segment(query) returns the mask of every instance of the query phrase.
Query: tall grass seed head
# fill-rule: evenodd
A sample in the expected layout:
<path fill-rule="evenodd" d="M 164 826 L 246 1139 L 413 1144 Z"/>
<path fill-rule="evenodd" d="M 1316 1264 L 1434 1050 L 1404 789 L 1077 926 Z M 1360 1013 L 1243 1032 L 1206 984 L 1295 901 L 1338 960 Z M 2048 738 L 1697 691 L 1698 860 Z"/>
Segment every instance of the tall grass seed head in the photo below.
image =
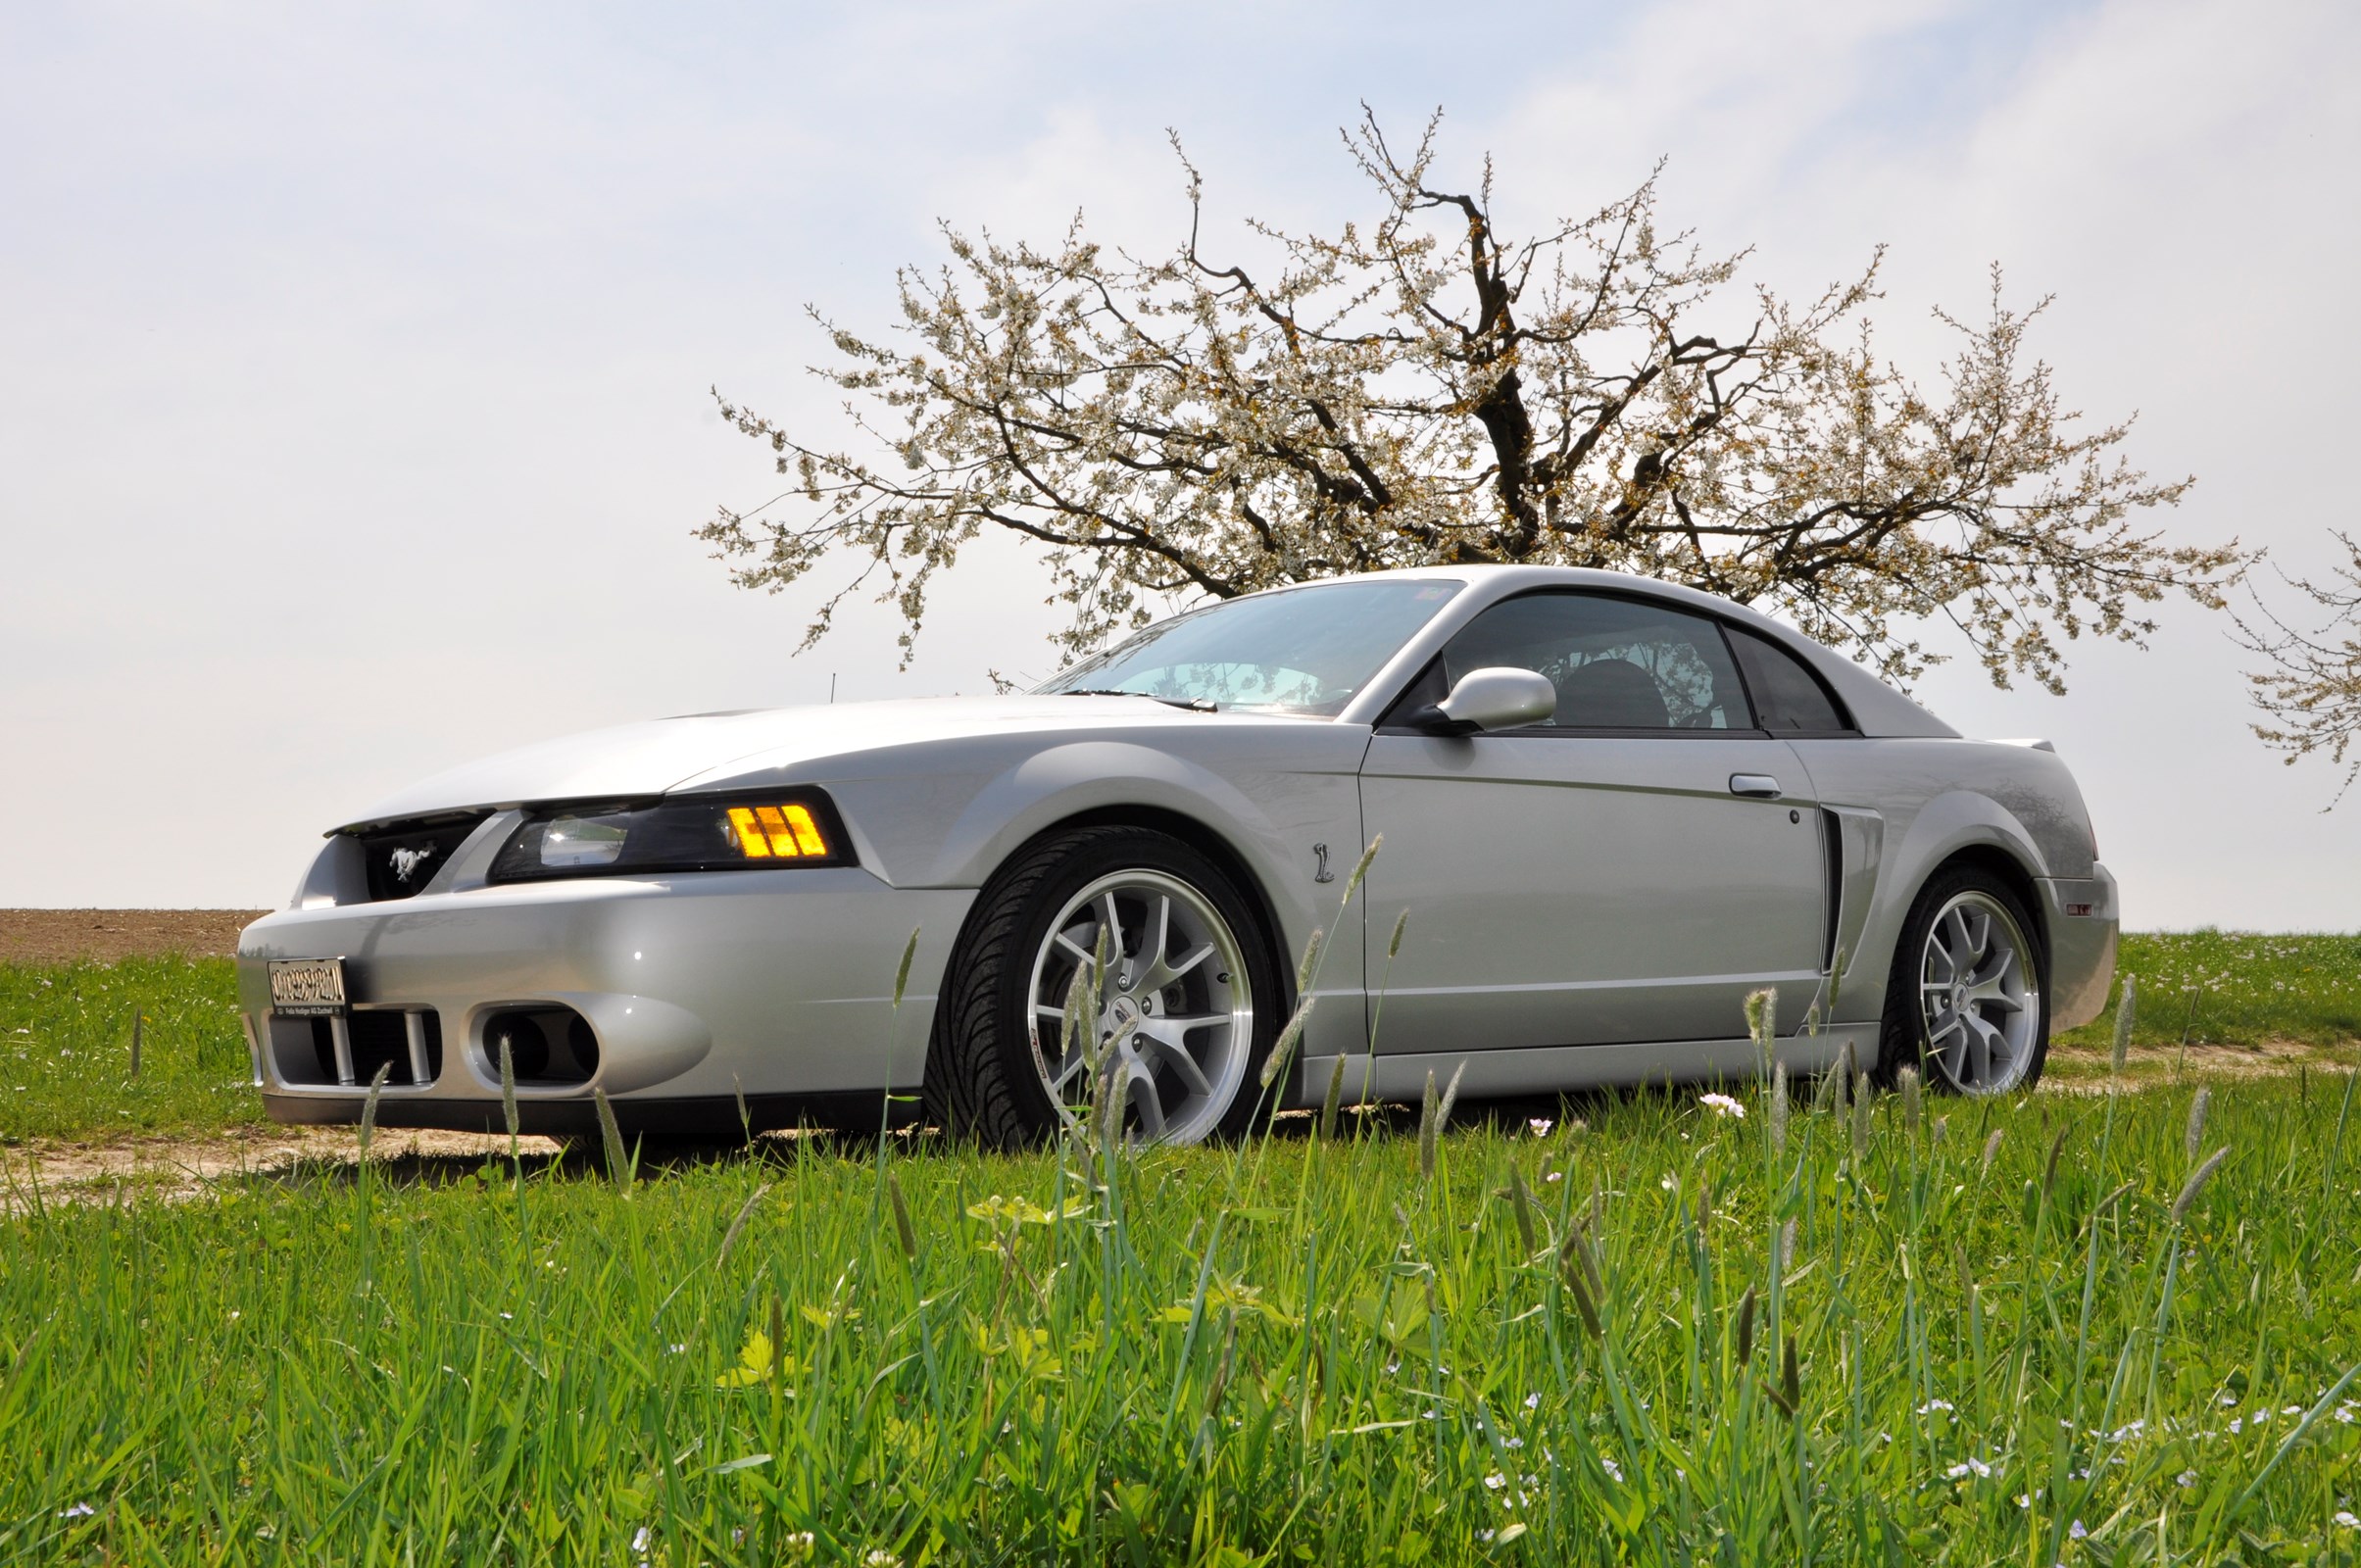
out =
<path fill-rule="evenodd" d="M 1260 1087 L 1267 1090 L 1285 1069 L 1303 1036 L 1317 998 L 1307 994 L 1303 996 L 1268 1056 L 1259 1077 Z"/>
<path fill-rule="evenodd" d="M 373 1135 L 381 1093 L 389 1077 L 391 1062 L 380 1064 L 370 1081 L 361 1119 L 358 1143 L 360 1160 L 366 1164 Z"/>
<path fill-rule="evenodd" d="M 716 1268 L 725 1260 L 747 1223 L 762 1200 L 771 1189 L 770 1184 L 765 1183 L 759 1186 L 740 1208 L 725 1231 L 714 1260 Z"/>
<path fill-rule="evenodd" d="M 1440 1103 L 1438 1085 L 1434 1072 L 1430 1068 L 1423 1092 L 1418 1143 L 1419 1169 L 1422 1179 L 1431 1179 L 1435 1169 L 1438 1136 L 1438 1111 Z"/>
<path fill-rule="evenodd" d="M 1297 972 L 1297 993 L 1299 997 L 1308 995 L 1321 957 L 1325 939 L 1324 929 L 1315 928 L 1307 940 Z"/>
<path fill-rule="evenodd" d="M 2217 1151 L 2192 1172 L 2170 1208 L 2170 1222 L 2177 1227 L 2184 1222 L 2188 1211 L 2201 1192 L 2209 1178 L 2227 1157 L 2229 1151 L 2226 1147 Z"/>
<path fill-rule="evenodd" d="M 905 1196 L 896 1173 L 888 1170 L 886 1182 L 898 1242 L 906 1259 L 914 1263 L 918 1254 L 917 1240 Z"/>
<path fill-rule="evenodd" d="M 1361 854 L 1348 878 L 1339 906 L 1349 903 L 1364 879 L 1383 843 L 1383 833 L 1374 836 Z"/>
<path fill-rule="evenodd" d="M 517 1105 L 512 1045 L 509 1033 L 504 1030 L 499 1039 L 499 1058 L 500 1084 L 505 1126 L 512 1143 L 517 1137 L 520 1123 Z"/>
<path fill-rule="evenodd" d="M 1438 1110 L 1438 1136 L 1447 1129 L 1453 1110 L 1467 1062 L 1463 1057 L 1445 1087 Z"/>
<path fill-rule="evenodd" d="M 2123 980 L 2115 1023 L 2110 1060 L 2112 1074 L 2119 1078 L 2124 1070 L 2136 1016 L 2137 976 L 2127 973 Z"/>
<path fill-rule="evenodd" d="M 2202 1138 L 2210 1102 L 2210 1086 L 2200 1086 L 2192 1098 L 2185 1134 L 2185 1155 L 2188 1162 L 2194 1164 L 2202 1145 Z"/>
<path fill-rule="evenodd" d="M 1343 1095 L 1347 1063 L 1347 1058 L 1342 1053 L 1334 1057 L 1330 1080 L 1324 1097 L 1318 1124 L 1319 1135 L 1323 1141 L 1334 1139 Z"/>
<path fill-rule="evenodd" d="M 899 962 L 892 995 L 892 1006 L 897 1012 L 903 1001 L 920 934 L 920 928 L 914 927 L 909 938 Z"/>

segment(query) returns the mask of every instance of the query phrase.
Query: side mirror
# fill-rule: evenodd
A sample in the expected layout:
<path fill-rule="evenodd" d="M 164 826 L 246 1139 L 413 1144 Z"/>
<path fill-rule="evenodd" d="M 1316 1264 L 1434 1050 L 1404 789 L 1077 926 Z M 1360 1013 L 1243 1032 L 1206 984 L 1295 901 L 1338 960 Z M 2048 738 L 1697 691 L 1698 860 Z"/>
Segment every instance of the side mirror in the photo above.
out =
<path fill-rule="evenodd" d="M 1443 701 L 1409 714 L 1411 724 L 1434 733 L 1458 734 L 1515 728 L 1544 722 L 1554 713 L 1557 694 L 1554 686 L 1547 677 L 1528 669 L 1496 666 L 1473 669 L 1461 677 Z"/>

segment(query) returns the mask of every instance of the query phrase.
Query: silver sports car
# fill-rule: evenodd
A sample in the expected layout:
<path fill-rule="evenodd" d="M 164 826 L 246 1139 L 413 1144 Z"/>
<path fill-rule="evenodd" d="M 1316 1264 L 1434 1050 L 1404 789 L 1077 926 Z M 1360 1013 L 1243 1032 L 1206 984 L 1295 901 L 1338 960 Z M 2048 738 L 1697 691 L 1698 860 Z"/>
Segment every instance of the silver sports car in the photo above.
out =
<path fill-rule="evenodd" d="M 1154 625 L 1029 694 L 683 715 L 524 748 L 430 778 L 330 832 L 288 907 L 248 927 L 240 943 L 240 1005 L 269 1112 L 283 1122 L 354 1121 L 381 1071 L 381 1124 L 499 1129 L 505 1060 L 525 1131 L 585 1132 L 602 1090 L 625 1129 L 708 1133 L 920 1115 L 998 1145 L 1038 1140 L 1092 1102 L 1119 1110 L 1136 1138 L 1187 1142 L 1238 1132 L 1270 1100 L 1403 1099 L 1461 1068 L 1470 1097 L 1750 1077 L 1763 1067 L 1743 1013 L 1749 992 L 1776 989 L 1777 1056 L 1806 1074 L 1842 1058 L 1975 1096 L 2025 1089 L 2041 1071 L 2050 1031 L 2093 1018 L 2111 985 L 2118 909 L 2078 787 L 2046 743 L 1969 741 L 1855 665 L 1761 615 L 1708 596 L 1613 573 L 1480 566 L 1353 577 L 1230 600 Z M 1268 1088 L 1264 1065 L 1294 1019 L 1302 1026 Z"/>

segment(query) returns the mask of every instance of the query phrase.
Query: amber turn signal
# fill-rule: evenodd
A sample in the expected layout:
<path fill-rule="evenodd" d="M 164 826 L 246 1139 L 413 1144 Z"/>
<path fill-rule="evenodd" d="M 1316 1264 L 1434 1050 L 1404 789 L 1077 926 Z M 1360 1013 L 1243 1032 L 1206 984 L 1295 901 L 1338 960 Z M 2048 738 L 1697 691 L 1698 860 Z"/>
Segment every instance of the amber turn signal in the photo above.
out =
<path fill-rule="evenodd" d="M 746 858 L 826 857 L 830 850 L 810 809 L 801 804 L 733 807 L 727 813 L 740 851 Z"/>

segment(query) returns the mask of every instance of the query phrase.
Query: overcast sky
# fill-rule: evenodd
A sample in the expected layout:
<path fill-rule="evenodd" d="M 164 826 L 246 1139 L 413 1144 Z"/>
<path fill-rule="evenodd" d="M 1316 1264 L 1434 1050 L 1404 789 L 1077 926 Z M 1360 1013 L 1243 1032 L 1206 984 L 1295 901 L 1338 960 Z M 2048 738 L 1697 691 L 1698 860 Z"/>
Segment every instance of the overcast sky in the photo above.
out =
<path fill-rule="evenodd" d="M 1186 137 L 1218 225 L 1254 214 L 1304 227 L 1367 210 L 1336 132 L 1365 99 L 1403 132 L 1445 107 L 1444 170 L 1469 179 L 1494 155 L 1503 221 L 1528 227 L 1621 195 L 1664 156 L 1663 214 L 1715 248 L 1756 247 L 1750 276 L 1798 290 L 1851 271 L 1886 241 L 1885 346 L 1930 379 L 1943 348 L 1929 307 L 1980 308 L 1987 265 L 2004 262 L 2016 301 L 2058 296 L 2036 340 L 2071 406 L 2108 419 L 2139 412 L 2133 461 L 2200 483 L 2163 526 L 2189 542 L 2242 537 L 2292 568 L 2321 565 L 2329 527 L 2361 525 L 2348 497 L 2361 224 L 2361 15 L 2348 6 L 1958 3 L 1384 6 L 965 4 L 935 6 L 103 6 L 0 9 L 0 906 L 255 906 L 282 903 L 324 829 L 415 777 L 514 742 L 675 711 L 986 689 L 985 669 L 1049 673 L 1043 578 L 1015 550 L 980 551 L 946 579 L 914 667 L 895 673 L 891 615 L 863 606 L 813 654 L 790 657 L 820 588 L 770 598 L 734 591 L 689 531 L 714 509 L 769 496 L 766 458 L 717 420 L 708 387 L 825 429 L 835 405 L 800 368 L 825 352 L 805 304 L 870 331 L 890 325 L 893 267 L 938 257 L 937 220 L 1050 239 L 1077 208 L 1105 237 L 1163 250 L 1187 217 L 1165 127 Z M 2238 659 L 2221 617 L 2171 607 L 2150 651 L 2080 645 L 2063 700 L 1951 665 L 1919 694 L 1968 734 L 2050 736 L 2084 782 L 2133 927 L 2353 928 L 2361 923 L 2361 799 L 2324 816 L 2338 777 L 2325 762 L 2286 768 L 2250 737 Z"/>

